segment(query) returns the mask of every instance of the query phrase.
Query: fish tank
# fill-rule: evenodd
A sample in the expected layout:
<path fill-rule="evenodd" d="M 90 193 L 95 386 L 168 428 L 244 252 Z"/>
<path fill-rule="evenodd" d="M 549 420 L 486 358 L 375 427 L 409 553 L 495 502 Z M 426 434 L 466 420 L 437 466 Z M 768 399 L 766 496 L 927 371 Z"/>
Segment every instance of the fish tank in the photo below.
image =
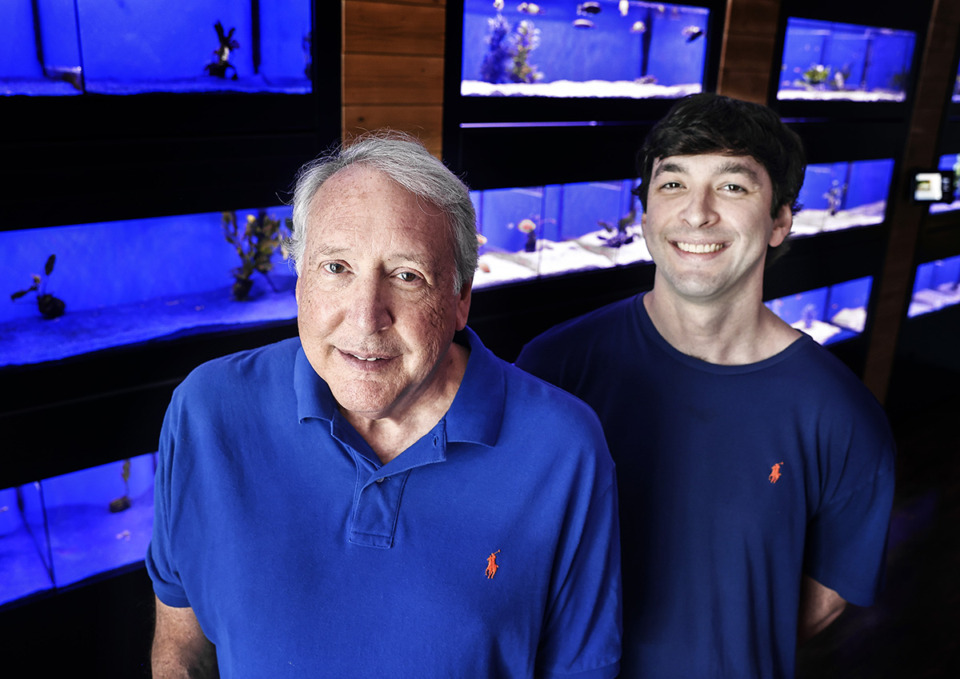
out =
<path fill-rule="evenodd" d="M 0 22 L 4 27 L 4 48 L 0 52 L 0 96 L 73 96 L 85 94 L 126 95 L 149 93 L 241 92 L 301 94 L 311 92 L 313 4 L 310 0 L 278 0 L 267 3 L 251 0 L 194 0 L 174 6 L 160 2 L 102 2 L 98 0 L 36 0 L 32 2 L 7 2 L 0 4 Z"/>
<path fill-rule="evenodd" d="M 278 240 L 288 232 L 291 206 L 271 207 L 9 231 L 0 231 L 0 249 L 5 264 L 0 268 L 0 288 L 6 293 L 0 300 L 0 375 L 5 367 L 41 364 L 121 346 L 181 337 L 186 335 L 290 321 L 296 317 L 295 274 L 284 258 Z M 123 242 L 122 248 L 108 246 Z"/>
<path fill-rule="evenodd" d="M 907 314 L 910 318 L 937 311 L 947 307 L 960 304 L 960 255 L 924 263 L 917 267 L 911 299 Z"/>
<path fill-rule="evenodd" d="M 477 211 L 480 252 L 478 267 L 474 280 L 474 289 L 591 269 L 601 269 L 651 260 L 640 230 L 641 205 L 632 193 L 636 180 L 611 180 L 471 191 L 471 198 Z"/>
<path fill-rule="evenodd" d="M 849 339 L 862 334 L 865 328 L 873 278 L 868 276 L 767 301 L 765 305 L 779 317 L 793 327 L 809 335 L 822 346 Z"/>
<path fill-rule="evenodd" d="M 955 177 L 953 200 L 949 202 L 945 202 L 931 203 L 929 209 L 931 214 L 960 210 L 960 154 L 955 153 L 941 155 L 938 162 L 938 170 L 949 172 L 953 172 Z"/>
<path fill-rule="evenodd" d="M 151 535 L 153 518 L 153 482 L 156 465 L 155 454 L 151 453 L 0 490 L 0 560 L 3 576 L 0 580 L 0 607 L 22 599 L 73 585 L 142 562 Z"/>
<path fill-rule="evenodd" d="M 798 199 L 803 209 L 795 215 L 791 236 L 796 237 L 815 235 L 819 233 L 882 223 L 885 217 L 887 199 L 893 177 L 894 159 L 879 159 L 815 164 L 807 164 L 804 180 Z"/>
<path fill-rule="evenodd" d="M 787 21 L 777 93 L 777 100 L 880 102 L 905 102 L 910 82 L 916 39 L 914 31 L 803 18 L 789 17 Z"/>
<path fill-rule="evenodd" d="M 463 10 L 460 94 L 467 97 L 628 98 L 677 98 L 703 90 L 710 9 L 703 7 L 629 0 L 510 2 L 486 0 L 465 0 Z"/>

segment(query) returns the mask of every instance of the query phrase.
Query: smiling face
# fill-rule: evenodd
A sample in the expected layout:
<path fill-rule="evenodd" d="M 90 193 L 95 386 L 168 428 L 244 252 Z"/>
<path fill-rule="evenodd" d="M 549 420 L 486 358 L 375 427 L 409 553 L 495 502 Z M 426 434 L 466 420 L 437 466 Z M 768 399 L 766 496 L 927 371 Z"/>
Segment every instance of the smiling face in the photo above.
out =
<path fill-rule="evenodd" d="M 746 295 L 758 302 L 762 297 L 763 268 L 768 245 L 777 246 L 786 238 L 792 224 L 792 214 L 789 206 L 784 206 L 771 218 L 772 184 L 766 169 L 752 157 L 714 154 L 660 157 L 654 163 L 642 224 L 645 240 L 656 265 L 656 290 L 696 303 L 735 301 Z"/>
<path fill-rule="evenodd" d="M 470 303 L 470 284 L 456 294 L 452 234 L 446 220 L 434 206 L 420 204 L 416 197 L 378 171 L 358 164 L 339 171 L 322 185 L 310 202 L 302 271 L 297 283 L 299 333 L 306 355 L 316 372 L 325 380 L 344 413 L 372 420 L 384 418 L 401 419 L 420 408 L 429 409 L 448 392 L 454 372 L 450 350 L 454 332 L 465 327 Z"/>

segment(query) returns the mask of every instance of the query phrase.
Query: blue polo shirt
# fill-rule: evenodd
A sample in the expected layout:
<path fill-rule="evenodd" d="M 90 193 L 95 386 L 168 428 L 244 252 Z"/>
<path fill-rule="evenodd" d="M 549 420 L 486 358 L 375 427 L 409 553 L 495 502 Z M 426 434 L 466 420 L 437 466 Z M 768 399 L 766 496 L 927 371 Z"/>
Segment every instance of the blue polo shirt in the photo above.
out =
<path fill-rule="evenodd" d="M 175 392 L 163 423 L 156 483 L 154 531 L 146 562 L 158 598 L 169 606 L 192 607 L 206 635 L 216 645 L 221 677 L 615 677 L 620 653 L 620 575 L 615 473 L 597 417 L 582 402 L 498 359 L 468 329 L 460 336 L 471 352 L 464 378 L 449 411 L 427 434 L 385 466 L 340 413 L 327 385 L 315 374 L 296 339 L 217 359 L 196 369 Z"/>

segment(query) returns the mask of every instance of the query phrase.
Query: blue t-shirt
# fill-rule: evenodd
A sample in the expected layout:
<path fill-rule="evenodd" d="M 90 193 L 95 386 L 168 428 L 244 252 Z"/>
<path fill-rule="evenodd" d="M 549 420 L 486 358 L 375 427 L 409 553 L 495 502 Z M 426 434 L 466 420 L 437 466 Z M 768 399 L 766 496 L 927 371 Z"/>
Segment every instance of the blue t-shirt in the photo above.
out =
<path fill-rule="evenodd" d="M 847 367 L 806 335 L 775 356 L 751 365 L 714 365 L 678 352 L 659 335 L 646 313 L 641 295 L 608 306 L 543 333 L 525 347 L 516 364 L 586 400 L 600 416 L 619 475 L 624 592 L 624 678 L 792 677 L 794 670 L 800 584 L 804 573 L 857 605 L 871 604 L 881 577 L 894 482 L 894 444 L 882 407 Z"/>
<path fill-rule="evenodd" d="M 192 607 L 207 637 L 215 644 L 222 678 L 305 677 L 612 677 L 617 675 L 620 650 L 620 578 L 615 473 L 598 420 L 584 403 L 494 357 L 468 329 L 470 355 L 464 379 L 448 412 L 430 432 L 385 466 L 339 412 L 327 385 L 315 374 L 296 339 L 214 360 L 197 368 L 176 390 L 164 420 L 156 482 L 154 534 L 145 560 L 158 598 L 169 606 Z"/>

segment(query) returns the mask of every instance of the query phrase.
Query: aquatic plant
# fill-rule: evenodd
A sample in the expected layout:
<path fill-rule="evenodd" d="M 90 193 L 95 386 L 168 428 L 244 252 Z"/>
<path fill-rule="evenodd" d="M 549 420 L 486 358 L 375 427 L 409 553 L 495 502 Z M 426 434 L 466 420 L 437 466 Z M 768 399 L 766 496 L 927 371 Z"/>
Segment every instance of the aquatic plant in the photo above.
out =
<path fill-rule="evenodd" d="M 34 274 L 32 275 L 33 283 L 29 288 L 12 293 L 11 300 L 16 300 L 23 297 L 31 292 L 36 292 L 38 308 L 42 316 L 47 319 L 52 319 L 62 316 L 65 311 L 65 302 L 51 294 L 45 292 L 46 281 L 53 271 L 57 255 L 51 254 L 46 261 L 44 269 L 44 277 Z"/>
<path fill-rule="evenodd" d="M 232 28 L 226 34 L 221 22 L 217 21 L 214 25 L 219 41 L 219 47 L 212 52 L 216 57 L 216 61 L 205 66 L 204 69 L 209 75 L 221 78 L 225 78 L 228 71 L 233 70 L 232 80 L 236 80 L 238 77 L 236 69 L 229 61 L 230 52 L 240 47 L 239 43 L 233 39 L 233 35 L 236 29 Z"/>
<path fill-rule="evenodd" d="M 239 301 L 247 299 L 253 283 L 251 277 L 256 272 L 262 273 L 275 292 L 275 287 L 267 274 L 272 270 L 272 255 L 279 246 L 284 235 L 282 223 L 272 216 L 268 216 L 264 210 L 260 210 L 256 216 L 248 213 L 245 226 L 241 232 L 238 226 L 235 212 L 222 212 L 222 225 L 226 240 L 233 245 L 241 260 L 241 266 L 231 270 L 235 280 L 232 290 L 233 297 Z"/>
<path fill-rule="evenodd" d="M 517 83 L 533 83 L 543 78 L 543 75 L 536 66 L 529 63 L 530 53 L 540 45 L 540 30 L 536 28 L 530 20 L 521 20 L 517 26 L 514 33 L 511 37 L 511 43 L 513 47 L 512 67 L 510 74 L 511 81 Z"/>
<path fill-rule="evenodd" d="M 609 236 L 601 235 L 599 237 L 608 247 L 618 248 L 622 246 L 633 242 L 635 236 L 629 232 L 629 227 L 634 224 L 636 217 L 636 210 L 635 208 L 619 219 L 616 226 L 602 220 L 598 220 L 598 225 L 602 226 L 608 233 L 613 233 Z"/>
<path fill-rule="evenodd" d="M 819 64 L 815 64 L 803 72 L 803 83 L 809 87 L 816 87 L 821 85 L 827 81 L 830 75 L 831 67 Z"/>
<path fill-rule="evenodd" d="M 511 27 L 499 12 L 494 18 L 488 19 L 489 33 L 486 39 L 488 47 L 480 68 L 480 79 L 485 82 L 492 83 L 504 83 L 508 81 L 508 64 L 513 57 L 507 37 Z"/>
<path fill-rule="evenodd" d="M 129 482 L 131 467 L 131 463 L 129 459 L 125 459 L 122 466 L 121 475 L 124 482 L 125 493 L 120 497 L 109 502 L 109 509 L 111 513 L 119 513 L 131 507 L 131 501 L 129 497 Z"/>

